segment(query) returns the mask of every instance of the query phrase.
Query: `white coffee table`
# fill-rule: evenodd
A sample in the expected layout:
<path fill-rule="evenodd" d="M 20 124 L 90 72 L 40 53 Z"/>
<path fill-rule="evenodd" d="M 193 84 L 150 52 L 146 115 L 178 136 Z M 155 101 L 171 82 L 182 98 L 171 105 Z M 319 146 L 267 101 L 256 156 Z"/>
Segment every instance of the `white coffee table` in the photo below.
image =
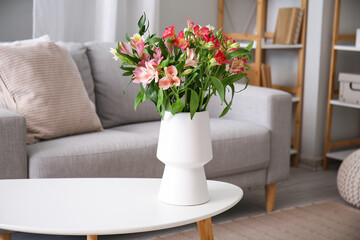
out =
<path fill-rule="evenodd" d="M 23 232 L 42 234 L 67 235 L 86 235 L 88 240 L 97 240 L 97 235 L 120 234 L 143 232 L 170 228 L 197 222 L 201 239 L 213 239 L 211 217 L 227 210 L 239 202 L 243 195 L 243 191 L 238 187 L 224 182 L 208 181 L 208 185 L 210 196 L 210 201 L 202 205 L 196 206 L 176 206 L 163 203 L 158 200 L 157 196 L 160 184 L 160 179 L 25 179 L 21 180 L 0 180 L 0 229 Z M 0 240 L 7 240 L 11 238 L 10 234 L 0 235 Z"/>

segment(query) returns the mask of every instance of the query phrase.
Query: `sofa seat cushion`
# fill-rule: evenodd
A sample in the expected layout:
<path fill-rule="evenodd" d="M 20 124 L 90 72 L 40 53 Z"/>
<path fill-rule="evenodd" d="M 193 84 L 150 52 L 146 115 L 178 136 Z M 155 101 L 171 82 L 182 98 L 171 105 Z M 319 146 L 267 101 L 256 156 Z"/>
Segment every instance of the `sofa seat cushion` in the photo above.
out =
<path fill-rule="evenodd" d="M 29 166 L 29 178 L 72 177 L 161 177 L 164 165 L 156 157 L 156 152 L 160 122 L 156 121 L 135 124 L 131 124 L 104 130 L 104 131 L 66 137 L 43 142 L 28 146 Z M 214 178 L 254 170 L 266 168 L 269 164 L 270 148 L 270 136 L 269 129 L 250 123 L 224 119 L 210 119 L 211 131 L 213 142 L 213 160 L 205 166 L 208 178 Z"/>

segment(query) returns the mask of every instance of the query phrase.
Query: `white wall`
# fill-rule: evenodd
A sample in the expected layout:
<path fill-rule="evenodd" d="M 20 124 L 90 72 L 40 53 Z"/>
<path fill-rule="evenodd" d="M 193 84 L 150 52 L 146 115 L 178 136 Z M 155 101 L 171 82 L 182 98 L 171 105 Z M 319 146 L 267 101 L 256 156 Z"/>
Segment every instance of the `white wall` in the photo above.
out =
<path fill-rule="evenodd" d="M 32 12 L 33 0 L 0 0 L 0 42 L 12 41 L 24 39 L 28 39 L 32 37 Z"/>

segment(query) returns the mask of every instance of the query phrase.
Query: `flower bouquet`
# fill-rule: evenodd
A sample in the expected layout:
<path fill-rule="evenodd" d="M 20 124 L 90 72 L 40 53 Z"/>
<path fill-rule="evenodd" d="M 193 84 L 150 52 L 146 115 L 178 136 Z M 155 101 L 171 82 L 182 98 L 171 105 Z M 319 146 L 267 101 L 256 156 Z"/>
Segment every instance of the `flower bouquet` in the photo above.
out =
<path fill-rule="evenodd" d="M 244 70 L 250 69 L 247 63 L 251 58 L 250 52 L 253 42 L 244 49 L 239 49 L 239 43 L 223 35 L 221 31 L 215 32 L 213 27 L 209 26 L 203 27 L 194 24 L 191 20 L 187 18 L 187 28 L 177 34 L 175 32 L 175 25 L 167 27 L 160 38 L 151 33 L 144 37 L 149 25 L 144 14 L 138 21 L 139 32 L 130 37 L 126 35 L 128 43 L 120 42 L 116 49 L 110 50 L 116 60 L 122 60 L 120 68 L 124 70 L 123 76 L 132 76 L 128 84 L 137 83 L 140 87 L 134 105 L 135 110 L 140 103 L 150 99 L 156 106 L 158 112 L 162 118 L 157 149 L 157 158 L 166 164 L 159 192 L 159 199 L 164 202 L 177 205 L 195 205 L 207 202 L 209 197 L 204 165 L 213 158 L 209 114 L 206 110 L 212 96 L 218 96 L 225 105 L 220 116 L 224 116 L 231 107 L 235 92 L 234 83 L 245 78 L 245 89 L 249 81 Z M 232 95 L 226 97 L 227 92 Z"/>
<path fill-rule="evenodd" d="M 206 111 L 207 107 L 212 96 L 218 96 L 225 105 L 220 117 L 225 115 L 231 107 L 235 91 L 234 83 L 245 78 L 245 89 L 249 81 L 245 72 L 249 67 L 248 62 L 251 58 L 250 51 L 254 42 L 252 42 L 244 49 L 239 49 L 239 44 L 219 31 L 215 32 L 214 27 L 210 26 L 202 27 L 191 22 L 190 18 L 187 19 L 187 28 L 177 34 L 175 32 L 175 25 L 166 28 L 161 39 L 154 34 L 143 35 L 148 31 L 149 24 L 144 13 L 138 22 L 139 32 L 130 37 L 126 34 L 127 43 L 120 42 L 116 49 L 111 49 L 114 59 L 123 61 L 120 68 L 124 70 L 123 76 L 133 76 L 128 84 L 132 82 L 140 84 L 140 89 L 134 104 L 135 111 L 138 104 L 149 99 L 155 104 L 159 114 L 163 118 L 166 110 L 174 115 L 181 112 L 189 112 L 192 119 L 196 112 Z M 227 93 L 231 93 L 230 98 L 226 98 Z"/>

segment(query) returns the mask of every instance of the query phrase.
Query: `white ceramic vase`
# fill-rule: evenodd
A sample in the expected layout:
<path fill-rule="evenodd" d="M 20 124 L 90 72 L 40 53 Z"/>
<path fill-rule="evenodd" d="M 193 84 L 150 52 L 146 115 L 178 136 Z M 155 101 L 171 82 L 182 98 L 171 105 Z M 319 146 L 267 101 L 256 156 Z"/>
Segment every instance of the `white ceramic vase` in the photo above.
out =
<path fill-rule="evenodd" d="M 209 116 L 207 111 L 203 112 L 196 112 L 191 121 L 190 113 L 180 113 L 173 115 L 169 112 L 166 112 L 161 124 L 157 152 L 157 158 L 163 162 L 165 166 L 158 198 L 163 202 L 175 205 L 197 205 L 202 204 L 208 201 L 209 197 L 205 173 L 203 166 L 213 158 L 212 149 L 210 129 Z"/>

